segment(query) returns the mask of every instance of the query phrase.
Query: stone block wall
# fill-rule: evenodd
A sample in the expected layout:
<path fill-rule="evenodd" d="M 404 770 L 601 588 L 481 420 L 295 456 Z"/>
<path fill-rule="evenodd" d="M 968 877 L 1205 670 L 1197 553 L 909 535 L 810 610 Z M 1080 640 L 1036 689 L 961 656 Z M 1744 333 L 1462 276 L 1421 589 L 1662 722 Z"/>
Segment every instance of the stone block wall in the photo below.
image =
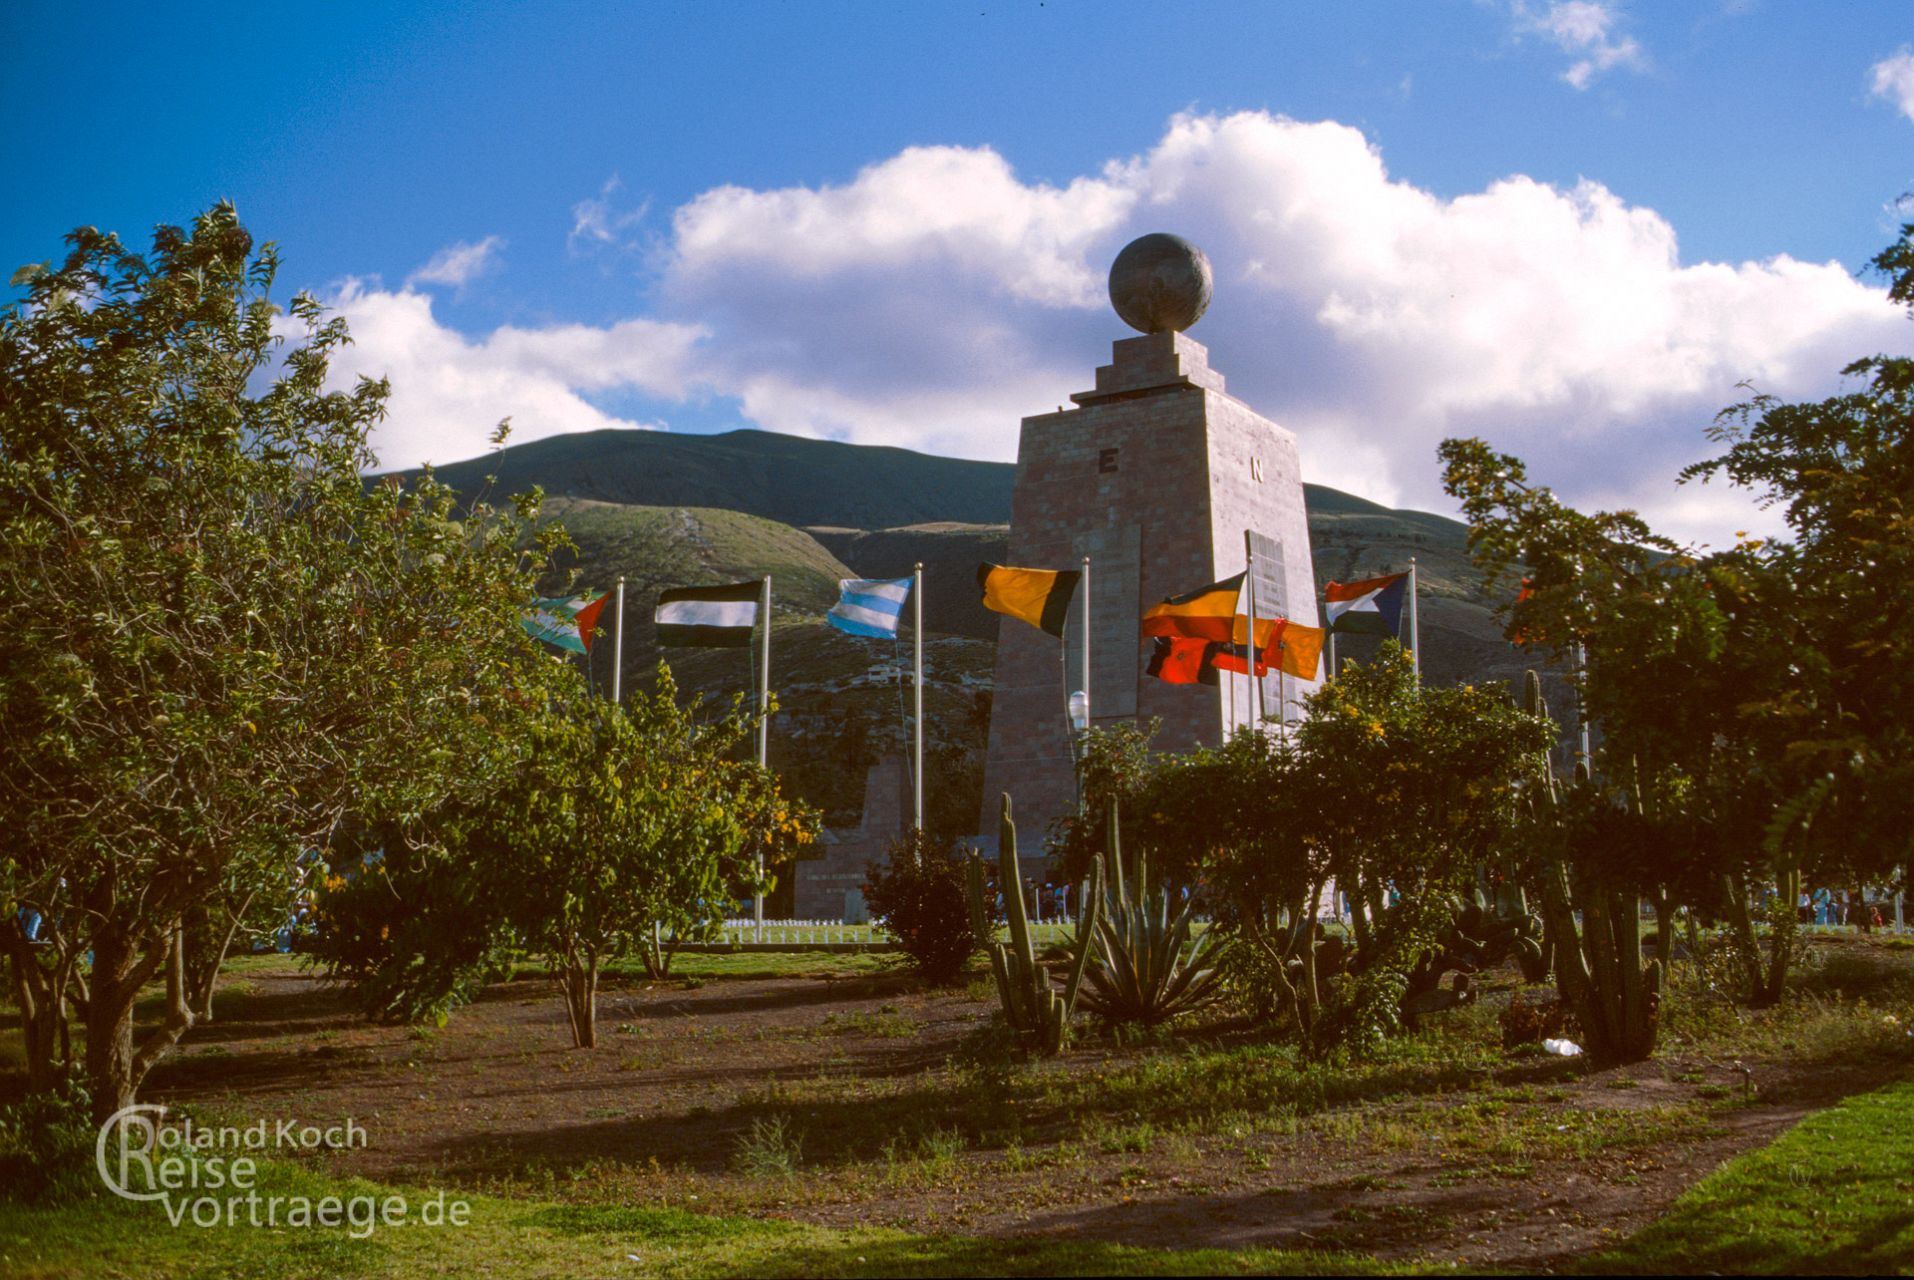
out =
<path fill-rule="evenodd" d="M 891 843 L 908 831 L 913 811 L 910 762 L 902 755 L 891 755 L 868 768 L 863 812 L 858 827 L 828 829 L 819 836 L 818 856 L 797 862 L 793 912 L 797 919 L 843 919 L 854 922 L 863 909 L 862 889 L 868 864 L 887 860 Z"/>

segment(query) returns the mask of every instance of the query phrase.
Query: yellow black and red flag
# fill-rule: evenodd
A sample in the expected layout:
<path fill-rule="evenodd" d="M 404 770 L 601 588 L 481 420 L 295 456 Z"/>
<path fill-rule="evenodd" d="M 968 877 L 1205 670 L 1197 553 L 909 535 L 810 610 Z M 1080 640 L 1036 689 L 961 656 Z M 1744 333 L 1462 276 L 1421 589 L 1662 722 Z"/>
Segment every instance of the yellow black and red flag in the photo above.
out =
<path fill-rule="evenodd" d="M 1238 612 L 1238 603 L 1245 575 L 1241 573 L 1181 595 L 1170 597 L 1144 612 L 1141 629 L 1143 635 L 1211 640 L 1227 644 L 1232 640 Z"/>
<path fill-rule="evenodd" d="M 982 594 L 982 604 L 990 610 L 1018 618 L 1062 639 L 1069 607 L 1082 573 L 1073 570 L 1061 571 L 1009 567 L 984 563 L 979 565 L 977 578 Z"/>

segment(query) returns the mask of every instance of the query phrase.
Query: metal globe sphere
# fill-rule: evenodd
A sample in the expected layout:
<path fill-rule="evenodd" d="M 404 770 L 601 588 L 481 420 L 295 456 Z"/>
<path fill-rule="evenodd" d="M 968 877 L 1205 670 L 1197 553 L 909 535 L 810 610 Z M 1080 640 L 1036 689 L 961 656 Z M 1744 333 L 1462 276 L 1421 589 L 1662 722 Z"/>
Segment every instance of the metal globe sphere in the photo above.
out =
<path fill-rule="evenodd" d="M 1209 261 L 1200 249 L 1180 237 L 1165 233 L 1150 233 L 1133 240 L 1117 256 L 1111 267 L 1108 286 L 1111 301 L 1119 317 L 1132 327 L 1146 334 L 1186 330 L 1198 322 L 1211 301 L 1213 279 Z"/>

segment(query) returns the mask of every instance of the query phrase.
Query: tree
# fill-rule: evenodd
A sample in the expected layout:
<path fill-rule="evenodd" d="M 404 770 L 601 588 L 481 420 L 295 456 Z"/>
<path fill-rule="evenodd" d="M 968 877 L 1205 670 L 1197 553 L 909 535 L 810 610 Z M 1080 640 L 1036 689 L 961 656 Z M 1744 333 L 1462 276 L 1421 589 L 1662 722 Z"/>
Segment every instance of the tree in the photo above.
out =
<path fill-rule="evenodd" d="M 1160 758 L 1136 805 L 1131 839 L 1148 850 L 1177 850 L 1176 861 L 1199 870 L 1218 927 L 1247 941 L 1257 981 L 1274 991 L 1276 1008 L 1291 1017 L 1306 1040 L 1311 1035 L 1322 1003 L 1316 960 L 1315 908 L 1330 878 L 1327 835 L 1334 827 L 1324 819 L 1315 785 L 1320 777 L 1291 741 L 1273 734 L 1240 731 L 1220 747 Z"/>
<path fill-rule="evenodd" d="M 1632 512 L 1583 514 L 1561 502 L 1547 489 L 1528 486 L 1522 462 L 1475 440 L 1448 440 L 1441 447 L 1445 486 L 1464 503 L 1473 555 L 1491 584 L 1526 568 L 1525 593 L 1510 612 L 1509 639 L 1575 667 L 1580 716 L 1601 726 L 1600 756 L 1566 784 L 1576 787 L 1577 804 L 1549 813 L 1583 812 L 1598 791 L 1616 814 L 1625 813 L 1663 853 L 1634 867 L 1585 865 L 1572 882 L 1595 892 L 1633 892 L 1654 903 L 1659 955 L 1668 955 L 1678 907 L 1728 918 L 1745 940 L 1748 994 L 1777 996 L 1792 931 L 1792 913 L 1775 917 L 1770 964 L 1761 965 L 1748 908 L 1756 885 L 1766 880 L 1791 905 L 1801 872 L 1800 859 L 1787 851 L 1763 851 L 1761 826 L 1786 789 L 1789 766 L 1745 709 L 1792 679 L 1786 655 L 1809 652 L 1813 640 L 1774 598 L 1779 582 L 1761 568 L 1752 543 L 1706 558 L 1659 536 Z M 1599 863 L 1602 845 L 1596 841 L 1587 851 Z M 1557 946 L 1575 945 L 1573 938 L 1554 936 Z"/>
<path fill-rule="evenodd" d="M 1416 1008 L 1434 993 L 1445 971 L 1499 958 L 1514 942 L 1519 921 L 1494 922 L 1473 900 L 1478 869 L 1506 851 L 1515 833 L 1514 798 L 1530 780 L 1550 734 L 1544 721 L 1519 709 L 1501 687 L 1422 686 L 1406 653 L 1389 641 L 1369 665 L 1351 665 L 1312 696 L 1296 738 L 1312 780 L 1310 832 L 1323 849 L 1324 864 L 1348 903 L 1354 943 L 1329 1038 L 1370 1038 L 1393 1029 L 1398 1018 L 1412 1025 Z"/>
<path fill-rule="evenodd" d="M 1887 880 L 1914 855 L 1914 358 L 1876 356 L 1855 361 L 1842 370 L 1855 388 L 1820 402 L 1790 404 L 1762 395 L 1723 411 L 1709 434 L 1726 451 L 1681 473 L 1684 480 L 1721 475 L 1782 510 L 1791 538 L 1744 544 L 1738 556 L 1751 601 L 1790 641 L 1779 664 L 1788 674 L 1743 703 L 1742 713 L 1789 763 L 1786 795 L 1766 833 L 1769 848 L 1812 860 L 1825 882 Z M 1914 309 L 1914 222 L 1871 262 L 1890 282 L 1889 297 Z"/>
<path fill-rule="evenodd" d="M 816 813 L 782 798 L 774 775 L 736 757 L 756 721 L 734 705 L 728 715 L 701 721 L 696 703 L 681 705 L 668 668 L 661 664 L 654 688 L 617 706 L 596 695 L 571 663 L 545 662 L 543 699 L 521 705 L 512 738 L 517 757 L 494 776 L 490 788 L 441 806 L 410 831 L 390 827 L 368 832 L 328 876 L 318 896 L 317 960 L 332 976 L 350 983 L 369 1016 L 435 1023 L 528 951 L 543 956 L 564 999 L 575 1047 L 596 1045 L 595 998 L 600 969 L 610 959 L 638 953 L 653 974 L 662 974 L 673 946 L 721 917 L 734 898 L 753 890 L 758 851 L 773 865 L 816 837 Z"/>
<path fill-rule="evenodd" d="M 149 259 L 90 227 L 73 233 L 64 263 L 26 268 L 14 278 L 27 297 L 0 313 L 0 609 L 0 739 L 7 743 L 0 815 L 10 837 L 0 868 L 14 969 L 36 1085 L 54 1076 L 49 1027 L 64 1027 L 70 995 L 86 1019 L 86 1071 L 99 1117 L 128 1105 L 145 1074 L 194 1022 L 185 969 L 187 922 L 226 891 L 273 893 L 296 877 L 296 858 L 362 815 L 418 815 L 498 762 L 501 744 L 490 726 L 530 646 L 514 623 L 549 538 L 522 554 L 520 538 L 537 502 L 454 517 L 452 496 L 428 477 L 411 488 L 365 484 L 369 430 L 383 412 L 386 385 L 365 380 L 349 393 L 324 390 L 329 358 L 348 340 L 344 325 L 302 293 L 283 312 L 269 296 L 278 260 L 221 204 L 182 228 L 158 227 Z M 168 992 L 162 1024 L 135 1044 L 132 1011 L 142 986 L 164 972 Z M 36 948 L 10 923 L 18 907 L 38 913 L 52 941 Z"/>
<path fill-rule="evenodd" d="M 1877 356 L 1847 366 L 1855 390 L 1817 403 L 1787 404 L 1763 395 L 1723 411 L 1708 434 L 1726 451 L 1681 473 L 1683 482 L 1720 475 L 1784 510 L 1791 538 L 1741 539 L 1730 549 L 1704 556 L 1656 536 L 1633 512 L 1581 514 L 1526 483 L 1522 463 L 1475 440 L 1444 441 L 1445 486 L 1464 503 L 1474 556 L 1491 582 L 1526 566 L 1529 590 L 1511 614 L 1509 637 L 1563 659 L 1586 655 L 1578 692 L 1605 739 L 1598 771 L 1611 809 L 1653 829 L 1658 855 L 1622 877 L 1658 909 L 1658 954 L 1668 954 L 1676 905 L 1727 920 L 1749 1000 L 1778 1001 L 1793 947 L 1794 905 L 1804 882 L 1874 884 L 1903 873 L 1914 847 L 1914 576 L 1914 359 Z M 1873 264 L 1890 278 L 1890 298 L 1914 304 L 1914 223 Z M 1764 957 L 1750 906 L 1763 882 L 1772 886 Z"/>
<path fill-rule="evenodd" d="M 817 814 L 782 798 L 773 772 L 735 758 L 757 723 L 736 706 L 722 719 L 699 721 L 690 706 L 681 706 L 670 668 L 659 662 L 656 686 L 618 706 L 592 696 L 553 706 L 512 783 L 483 806 L 464 846 L 483 862 L 498 847 L 495 864 L 518 881 L 510 918 L 527 945 L 545 954 L 563 986 L 574 1048 L 597 1046 L 597 978 L 604 961 L 655 946 L 656 933 L 714 921 L 734 898 L 757 891 L 755 864 L 761 850 L 768 866 L 816 838 Z"/>

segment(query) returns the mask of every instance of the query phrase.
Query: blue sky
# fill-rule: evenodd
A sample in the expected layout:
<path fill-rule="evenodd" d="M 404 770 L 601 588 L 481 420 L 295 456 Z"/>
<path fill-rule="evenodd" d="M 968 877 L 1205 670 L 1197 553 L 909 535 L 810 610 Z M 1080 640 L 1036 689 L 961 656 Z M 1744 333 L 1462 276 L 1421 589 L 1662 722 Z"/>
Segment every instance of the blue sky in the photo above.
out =
<path fill-rule="evenodd" d="M 1672 530 L 1711 540 L 1748 523 L 1724 495 L 1673 489 L 1668 478 L 1705 448 L 1700 430 L 1744 380 L 1786 396 L 1825 394 L 1844 360 L 1914 336 L 1859 267 L 1893 235 L 1895 199 L 1914 184 L 1914 11 L 1896 2 L 1596 4 L 1593 0 L 1423 0 L 1393 4 L 853 3 L 57 5 L 30 0 L 0 8 L 0 156 L 12 181 L 0 211 L 0 255 L 10 265 L 55 255 L 65 229 L 92 222 L 134 240 L 223 196 L 284 253 L 283 283 L 331 299 L 354 325 L 356 367 L 394 377 L 393 413 L 379 443 L 393 465 L 468 456 L 506 413 L 520 438 L 611 424 L 701 431 L 746 425 L 1009 460 L 1018 421 L 1085 387 L 1123 329 L 1101 297 L 1101 278 L 1117 248 L 1143 230 L 1177 230 L 1204 245 L 1217 269 L 1217 305 L 1194 331 L 1239 394 L 1298 433 L 1309 477 L 1391 501 L 1442 509 L 1431 449 L 1442 434 L 1485 434 L 1580 502 L 1638 506 Z"/>

